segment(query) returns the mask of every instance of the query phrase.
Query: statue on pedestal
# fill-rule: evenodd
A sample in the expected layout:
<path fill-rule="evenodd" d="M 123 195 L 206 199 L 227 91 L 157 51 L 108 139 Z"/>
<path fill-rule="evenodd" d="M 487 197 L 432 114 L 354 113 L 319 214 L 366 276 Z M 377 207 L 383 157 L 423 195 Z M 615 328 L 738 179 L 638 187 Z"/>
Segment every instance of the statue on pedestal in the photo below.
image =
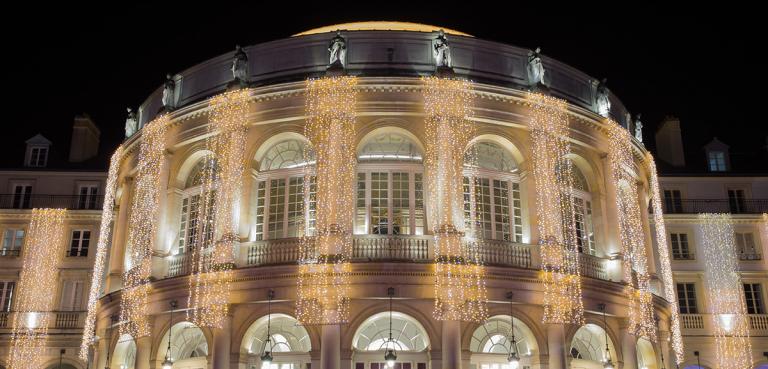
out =
<path fill-rule="evenodd" d="M 233 79 L 243 85 L 248 84 L 249 73 L 248 56 L 242 49 L 238 44 L 237 46 L 233 58 L 231 70 L 232 71 Z"/>
<path fill-rule="evenodd" d="M 346 64 L 346 42 L 345 38 L 341 35 L 340 31 L 337 31 L 336 35 L 331 41 L 328 47 L 329 54 L 329 68 L 345 68 Z"/>
<path fill-rule="evenodd" d="M 434 43 L 434 50 L 433 52 L 435 60 L 435 64 L 438 69 L 445 68 L 450 68 L 452 67 L 450 46 L 443 30 L 440 30 L 436 39 Z"/>
<path fill-rule="evenodd" d="M 545 71 L 540 55 L 541 50 L 539 46 L 533 51 L 529 51 L 528 55 L 527 68 L 527 73 L 529 85 L 533 86 L 542 85 L 546 84 L 544 79 Z"/>
<path fill-rule="evenodd" d="M 598 114 L 604 117 L 608 117 L 610 113 L 611 103 L 609 97 L 609 92 L 607 86 L 607 78 L 605 78 L 597 84 L 597 88 L 596 95 L 596 100 L 597 110 Z"/>
<path fill-rule="evenodd" d="M 174 102 L 175 92 L 175 82 L 170 74 L 167 73 L 162 96 L 162 103 L 165 108 L 169 110 L 173 109 L 175 101 Z"/>
<path fill-rule="evenodd" d="M 137 119 L 135 112 L 134 113 L 130 107 L 126 109 L 128 113 L 125 124 L 125 138 L 128 138 L 135 134 L 138 128 L 138 124 Z"/>
<path fill-rule="evenodd" d="M 643 124 L 641 120 L 641 114 L 637 114 L 634 123 L 635 124 L 634 131 L 634 135 L 637 140 L 641 143 L 643 142 L 643 138 L 642 134 Z"/>

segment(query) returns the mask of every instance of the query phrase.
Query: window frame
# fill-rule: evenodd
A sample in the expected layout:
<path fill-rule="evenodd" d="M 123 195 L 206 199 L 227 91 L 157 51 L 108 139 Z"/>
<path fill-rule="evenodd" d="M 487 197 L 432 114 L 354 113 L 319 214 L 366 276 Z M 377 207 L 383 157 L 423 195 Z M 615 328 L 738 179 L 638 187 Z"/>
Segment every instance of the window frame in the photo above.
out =
<path fill-rule="evenodd" d="M 695 282 L 675 282 L 675 289 L 676 295 L 678 302 L 678 306 L 680 314 L 700 314 L 698 294 Z M 683 291 L 685 296 L 681 301 L 680 292 L 680 286 L 683 286 Z M 685 304 L 680 303 L 685 300 Z M 683 311 L 685 308 L 685 312 Z"/>
<path fill-rule="evenodd" d="M 88 257 L 90 247 L 93 233 L 90 229 L 86 228 L 72 228 L 70 234 L 70 241 L 69 246 L 66 257 Z M 73 244 L 77 241 L 77 247 Z M 77 232 L 79 237 L 74 236 Z M 83 255 L 83 250 L 86 252 Z M 85 247 L 82 246 L 85 244 Z"/>
<path fill-rule="evenodd" d="M 47 166 L 47 161 L 50 150 L 49 146 L 45 145 L 29 145 L 29 155 L 27 163 L 27 167 L 31 167 L 40 168 Z M 41 151 L 44 153 L 41 156 Z"/>
<path fill-rule="evenodd" d="M 79 183 L 77 186 L 77 209 L 84 210 L 99 210 L 99 201 L 100 183 L 91 182 L 89 183 Z M 83 190 L 86 190 L 86 193 L 83 193 Z"/>
<path fill-rule="evenodd" d="M 745 305 L 747 314 L 766 314 L 765 302 L 763 288 L 762 283 L 756 282 L 744 282 L 743 285 L 745 300 Z M 757 287 L 755 290 L 755 286 Z"/>
<path fill-rule="evenodd" d="M 0 312 L 10 312 L 13 307 L 13 303 L 14 301 L 17 281 L 13 280 L 0 280 Z"/>
<path fill-rule="evenodd" d="M 678 261 L 684 261 L 695 260 L 695 256 L 694 247 L 691 241 L 692 240 L 691 233 L 683 231 L 669 230 L 668 233 L 670 249 L 670 253 L 673 260 Z M 684 254 L 682 251 L 682 243 L 680 236 L 685 236 L 685 245 L 686 251 Z M 676 239 L 681 252 L 679 252 L 680 257 L 676 254 L 675 243 L 675 239 Z"/>
<path fill-rule="evenodd" d="M 18 227 L 4 227 L 2 230 L 2 243 L 0 246 L 0 256 L 17 256 L 17 257 L 21 255 L 21 251 L 24 245 L 24 240 L 27 236 L 26 232 L 27 232 L 26 228 L 20 226 Z M 10 237 L 11 243 L 10 247 L 6 247 L 6 241 L 7 239 L 6 234 L 10 231 L 14 232 L 11 238 Z M 14 246 L 20 238 L 20 245 L 17 247 Z M 20 230 L 22 233 L 21 238 L 17 237 Z"/>

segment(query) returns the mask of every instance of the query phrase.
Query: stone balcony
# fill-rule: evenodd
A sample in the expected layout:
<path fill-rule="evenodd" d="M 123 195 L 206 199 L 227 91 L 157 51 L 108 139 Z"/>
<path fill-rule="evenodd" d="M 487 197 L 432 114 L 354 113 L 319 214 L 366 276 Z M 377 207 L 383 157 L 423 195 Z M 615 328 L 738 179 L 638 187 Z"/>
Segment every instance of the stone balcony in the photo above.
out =
<path fill-rule="evenodd" d="M 74 329 L 81 330 L 84 326 L 86 311 L 54 311 L 50 320 L 49 329 L 66 330 Z M 0 312 L 0 330 L 5 329 L 11 329 L 13 324 L 12 312 Z"/>
<path fill-rule="evenodd" d="M 714 334 L 715 328 L 712 314 L 681 314 L 681 325 L 683 335 L 709 335 Z M 750 327 L 750 336 L 768 336 L 768 314 L 751 314 L 748 315 Z"/>

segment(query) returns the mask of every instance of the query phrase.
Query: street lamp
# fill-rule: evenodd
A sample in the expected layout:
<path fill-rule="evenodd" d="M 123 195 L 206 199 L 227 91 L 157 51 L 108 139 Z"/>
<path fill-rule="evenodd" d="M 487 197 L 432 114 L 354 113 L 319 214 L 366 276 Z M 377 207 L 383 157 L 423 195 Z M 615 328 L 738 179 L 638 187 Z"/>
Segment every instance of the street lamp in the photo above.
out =
<path fill-rule="evenodd" d="M 697 369 L 702 369 L 700 362 L 700 360 L 699 351 L 694 351 L 694 355 L 696 356 L 697 360 Z"/>
<path fill-rule="evenodd" d="M 172 331 L 173 321 L 172 317 L 173 311 L 177 306 L 177 300 L 173 300 L 169 303 L 171 308 L 169 313 L 170 313 L 169 327 L 168 338 L 168 344 L 165 359 L 162 364 L 162 369 L 173 369 L 173 361 L 171 357 L 171 345 Z"/>
<path fill-rule="evenodd" d="M 510 319 L 511 327 L 510 331 L 511 335 L 511 343 L 510 352 L 508 356 L 508 361 L 510 369 L 518 369 L 520 362 L 520 358 L 517 350 L 517 346 L 515 334 L 514 329 L 514 321 L 512 305 L 513 292 L 508 292 L 507 297 L 510 301 Z"/>
<path fill-rule="evenodd" d="M 387 293 L 389 297 L 389 337 L 388 342 L 390 346 L 387 349 L 384 356 L 384 360 L 389 368 L 393 368 L 396 361 L 397 357 L 395 350 L 395 346 L 394 341 L 392 335 L 392 299 L 395 291 L 393 287 L 389 287 Z"/>
<path fill-rule="evenodd" d="M 604 369 L 613 369 L 614 367 L 611 358 L 608 342 L 607 330 L 606 309 L 606 305 L 603 303 L 599 304 L 599 309 L 602 311 L 604 327 L 605 351 L 606 351 L 605 356 Z"/>
<path fill-rule="evenodd" d="M 274 297 L 274 290 L 269 289 L 268 294 L 268 318 L 267 333 L 262 355 L 259 357 L 262 363 L 262 367 L 266 367 L 268 368 L 273 360 L 273 357 L 271 353 L 271 337 L 270 333 L 271 327 L 271 302 Z"/>

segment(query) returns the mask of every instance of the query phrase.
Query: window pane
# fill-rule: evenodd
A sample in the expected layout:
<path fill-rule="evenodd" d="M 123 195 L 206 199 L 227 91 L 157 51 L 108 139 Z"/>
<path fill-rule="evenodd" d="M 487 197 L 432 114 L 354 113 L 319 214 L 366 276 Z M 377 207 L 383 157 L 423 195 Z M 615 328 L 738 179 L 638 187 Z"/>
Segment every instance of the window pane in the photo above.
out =
<path fill-rule="evenodd" d="M 510 225 L 509 202 L 509 194 L 508 183 L 507 181 L 493 180 L 494 212 L 495 239 L 509 241 L 511 240 Z"/>
<path fill-rule="evenodd" d="M 293 177 L 289 179 L 288 200 L 288 212 L 287 237 L 297 237 L 303 235 L 300 229 L 303 223 L 304 195 L 304 182 L 303 177 Z"/>
<path fill-rule="evenodd" d="M 273 179 L 270 183 L 270 190 L 269 221 L 269 238 L 272 239 L 282 238 L 283 236 L 285 208 L 285 179 Z"/>
<path fill-rule="evenodd" d="M 260 181 L 257 183 L 256 198 L 256 218 L 254 228 L 254 233 L 253 240 L 263 240 L 264 236 L 265 195 L 266 181 Z"/>
<path fill-rule="evenodd" d="M 366 224 L 366 173 L 358 173 L 357 176 L 356 207 L 355 220 L 355 234 L 366 234 L 368 231 Z"/>
<path fill-rule="evenodd" d="M 415 198 L 415 232 L 416 235 L 423 235 L 425 228 L 424 207 L 424 203 L 423 196 L 424 196 L 422 176 L 424 176 L 420 173 L 414 173 L 414 184 L 415 190 L 414 194 Z"/>
<path fill-rule="evenodd" d="M 388 173 L 380 173 L 374 172 L 369 174 L 371 175 L 371 214 L 372 234 L 389 234 L 389 224 L 388 203 L 389 194 L 388 183 Z"/>
<path fill-rule="evenodd" d="M 392 173 L 392 210 L 393 214 L 392 225 L 392 234 L 410 234 L 410 188 L 409 173 L 396 173 Z"/>

